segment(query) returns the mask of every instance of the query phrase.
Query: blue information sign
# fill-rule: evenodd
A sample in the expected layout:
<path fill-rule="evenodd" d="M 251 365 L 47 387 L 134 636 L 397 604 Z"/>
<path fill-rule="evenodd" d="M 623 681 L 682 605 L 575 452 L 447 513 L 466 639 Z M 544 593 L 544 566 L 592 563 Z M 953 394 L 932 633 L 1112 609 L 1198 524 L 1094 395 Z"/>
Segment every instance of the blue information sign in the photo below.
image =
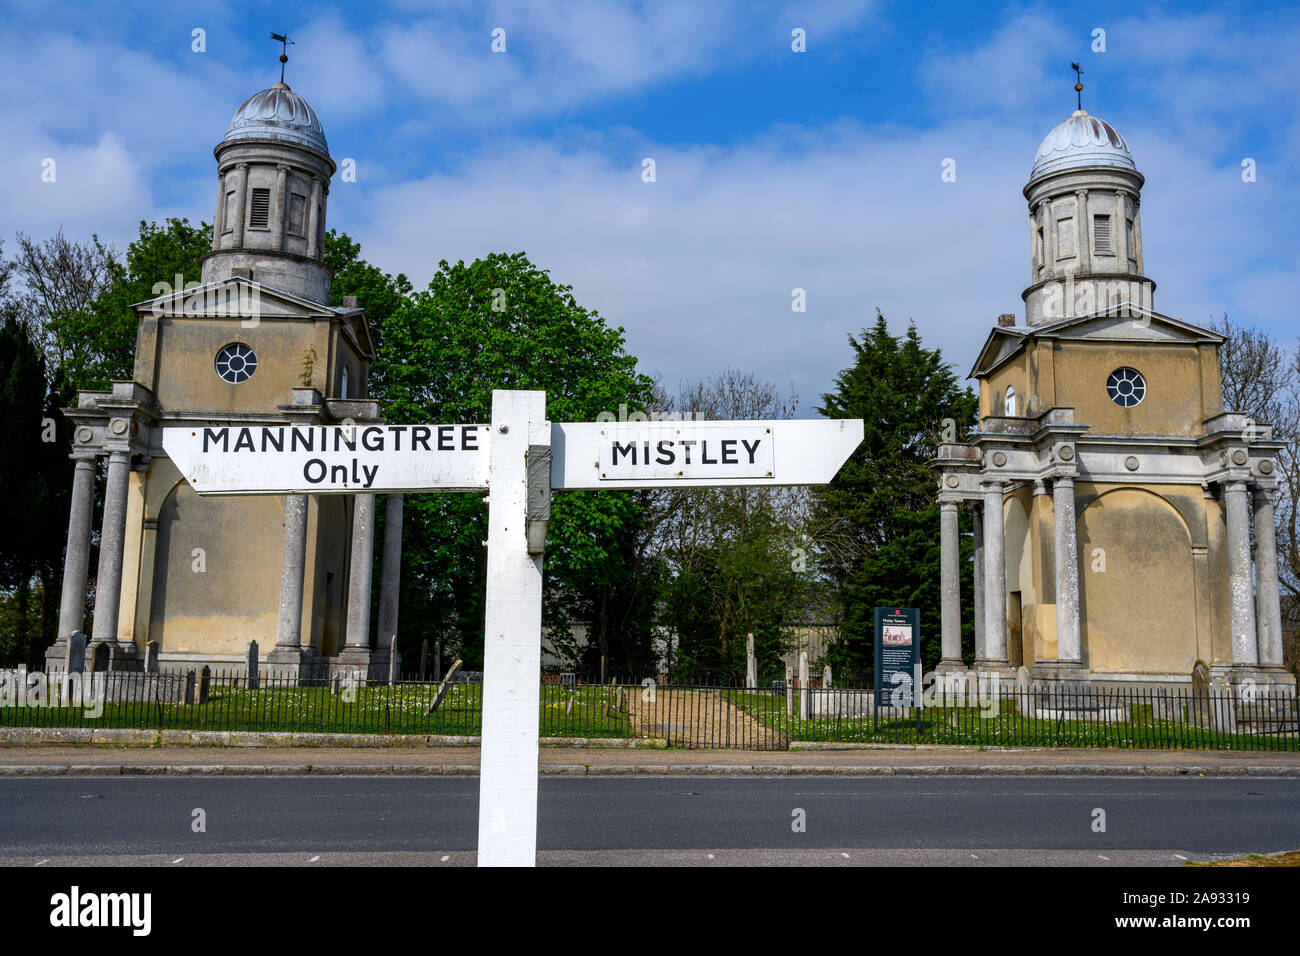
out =
<path fill-rule="evenodd" d="M 904 706 L 920 705 L 919 688 L 915 686 L 920 677 L 920 645 L 919 608 L 876 608 L 874 612 L 875 646 L 874 685 L 877 702 L 882 705 L 899 704 Z"/>

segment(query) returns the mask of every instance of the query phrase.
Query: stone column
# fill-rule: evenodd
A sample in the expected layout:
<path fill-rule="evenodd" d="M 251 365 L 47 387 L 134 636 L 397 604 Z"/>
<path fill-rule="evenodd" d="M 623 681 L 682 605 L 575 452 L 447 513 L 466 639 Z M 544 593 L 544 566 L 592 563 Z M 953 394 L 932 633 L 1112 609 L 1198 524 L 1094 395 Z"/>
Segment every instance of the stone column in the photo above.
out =
<path fill-rule="evenodd" d="M 1283 665 L 1282 633 L 1275 533 L 1273 493 L 1271 489 L 1256 488 L 1254 498 L 1254 523 L 1256 546 L 1255 566 L 1259 660 L 1261 666 L 1280 669 Z"/>
<path fill-rule="evenodd" d="M 1230 592 L 1230 614 L 1233 663 L 1237 665 L 1257 666 L 1259 659 L 1256 632 L 1251 567 L 1248 490 L 1245 481 L 1231 480 L 1224 484 L 1224 496 L 1226 509 L 1227 539 Z"/>
<path fill-rule="evenodd" d="M 232 243 L 232 247 L 237 249 L 243 247 L 244 232 L 246 217 L 246 207 L 248 188 L 248 163 L 238 163 L 235 190 L 236 191 Z"/>
<path fill-rule="evenodd" d="M 1074 478 L 1070 476 L 1057 476 L 1053 482 L 1054 545 L 1057 634 L 1057 659 L 1063 663 L 1082 664 L 1079 604 L 1078 552 L 1076 534 Z"/>
<path fill-rule="evenodd" d="M 280 597 L 278 612 L 276 646 L 268 656 L 268 661 L 298 661 L 302 652 L 301 634 L 307 528 L 307 495 L 291 494 L 284 497 L 285 510 Z"/>
<path fill-rule="evenodd" d="M 284 251 L 284 223 L 287 205 L 286 188 L 288 166 L 281 164 L 277 164 L 277 174 L 274 203 L 272 212 L 271 231 L 272 248 L 278 251 Z"/>
<path fill-rule="evenodd" d="M 1140 275 L 1144 274 L 1143 254 L 1141 236 L 1140 198 L 1135 194 L 1133 198 L 1134 210 L 1134 238 L 1135 252 L 1134 256 L 1137 266 L 1137 273 Z"/>
<path fill-rule="evenodd" d="M 319 210 L 321 199 L 321 182 L 318 176 L 311 176 L 311 189 L 310 206 L 308 212 L 307 237 L 307 256 L 314 259 L 318 254 Z"/>
<path fill-rule="evenodd" d="M 1117 190 L 1115 195 L 1116 203 L 1116 233 L 1114 247 L 1116 251 L 1117 262 L 1120 272 L 1127 274 L 1128 270 L 1127 225 L 1126 194 L 1125 190 Z"/>
<path fill-rule="evenodd" d="M 1091 224 L 1089 220 L 1088 201 L 1088 190 L 1079 188 L 1075 192 L 1077 203 L 1076 215 L 1078 243 L 1079 271 L 1080 275 L 1093 271 L 1091 251 Z"/>
<path fill-rule="evenodd" d="M 220 248 L 225 205 L 225 173 L 219 171 L 218 178 L 218 190 L 217 205 L 214 217 L 212 250 L 216 251 Z"/>
<path fill-rule="evenodd" d="M 972 506 L 973 540 L 973 617 L 975 641 L 975 659 L 981 660 L 986 658 L 984 619 L 984 573 L 984 535 L 981 504 L 976 503 Z"/>
<path fill-rule="evenodd" d="M 355 662 L 368 661 L 370 654 L 369 634 L 370 604 L 372 585 L 374 494 L 356 494 L 354 500 L 346 636 L 346 643 L 341 656 Z"/>
<path fill-rule="evenodd" d="M 1003 484 L 999 481 L 984 482 L 984 528 L 985 604 L 984 609 L 986 662 L 996 668 L 1007 668 L 1007 639 L 1003 494 Z"/>
<path fill-rule="evenodd" d="M 961 654 L 960 548 L 958 502 L 952 500 L 940 502 L 941 586 L 941 659 L 939 666 L 941 670 L 963 670 Z"/>
<path fill-rule="evenodd" d="M 71 496 L 69 524 L 66 548 L 59 622 L 56 643 L 65 643 L 74 632 L 83 630 L 86 604 L 86 596 L 94 498 L 95 457 L 91 454 L 74 455 L 76 461 Z"/>
<path fill-rule="evenodd" d="M 1055 275 L 1056 249 L 1056 236 L 1050 201 L 1044 200 L 1039 205 L 1043 221 L 1044 241 L 1044 254 L 1046 275 Z"/>
<path fill-rule="evenodd" d="M 128 485 L 130 470 L 130 457 L 129 452 L 118 450 L 110 452 L 104 511 L 101 531 L 99 565 L 97 572 L 96 593 L 92 637 L 94 643 L 115 642 L 122 578 L 123 553 Z"/>
<path fill-rule="evenodd" d="M 385 495 L 385 527 L 383 544 L 380 597 L 378 613 L 378 638 L 380 647 L 386 647 L 391 639 L 397 633 L 402 552 L 402 531 L 404 498 L 401 493 Z"/>

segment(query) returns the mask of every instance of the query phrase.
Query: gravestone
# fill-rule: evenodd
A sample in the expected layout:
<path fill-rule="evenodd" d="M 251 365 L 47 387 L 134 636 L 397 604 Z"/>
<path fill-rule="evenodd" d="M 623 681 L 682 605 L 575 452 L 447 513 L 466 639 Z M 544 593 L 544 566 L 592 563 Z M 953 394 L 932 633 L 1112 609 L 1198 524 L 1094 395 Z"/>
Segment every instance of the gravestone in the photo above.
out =
<path fill-rule="evenodd" d="M 185 696 L 185 704 L 190 705 L 194 703 L 196 684 L 196 678 L 195 671 L 189 670 L 186 675 Z"/>
<path fill-rule="evenodd" d="M 441 653 L 441 641 L 435 641 L 434 648 L 434 662 L 433 673 L 434 679 L 440 679 L 443 673 L 441 665 L 442 656 Z"/>
<path fill-rule="evenodd" d="M 204 704 L 208 702 L 209 698 L 211 675 L 211 671 L 209 666 L 205 664 L 200 673 L 197 695 L 197 703 Z"/>
<path fill-rule="evenodd" d="M 419 681 L 423 682 L 426 678 L 429 649 L 429 643 L 427 638 L 422 641 L 421 650 L 419 672 Z"/>
<path fill-rule="evenodd" d="M 801 652 L 799 662 L 799 705 L 800 719 L 806 721 L 809 717 L 809 665 L 807 652 Z"/>
<path fill-rule="evenodd" d="M 747 655 L 746 688 L 756 688 L 758 685 L 757 670 L 754 635 L 751 633 L 747 635 L 746 645 Z"/>
<path fill-rule="evenodd" d="M 159 660 L 160 644 L 155 641 L 151 641 L 146 644 L 145 667 L 145 672 L 151 674 L 157 674 L 159 671 Z"/>
<path fill-rule="evenodd" d="M 330 691 L 332 695 L 337 696 L 340 690 L 341 682 L 341 675 L 334 673 L 330 679 Z"/>
<path fill-rule="evenodd" d="M 78 630 L 70 636 L 65 653 L 65 673 L 82 673 L 85 669 L 86 637 L 84 633 Z"/>
<path fill-rule="evenodd" d="M 391 686 L 397 684 L 399 676 L 399 659 L 397 641 L 395 633 L 390 639 L 389 648 L 389 661 L 388 684 Z"/>
<path fill-rule="evenodd" d="M 254 690 L 258 689 L 260 684 L 259 661 L 259 648 L 256 640 L 252 640 L 249 644 L 247 652 L 247 685 L 250 690 Z"/>
<path fill-rule="evenodd" d="M 786 706 L 786 715 L 790 717 L 793 713 L 793 674 L 791 666 L 787 664 L 785 670 Z"/>
<path fill-rule="evenodd" d="M 830 665 L 826 665 L 823 670 L 822 681 L 822 688 L 828 690 L 832 688 L 832 671 Z"/>
<path fill-rule="evenodd" d="M 560 685 L 563 689 L 572 690 L 576 689 L 577 679 L 576 672 L 563 672 L 559 675 Z"/>

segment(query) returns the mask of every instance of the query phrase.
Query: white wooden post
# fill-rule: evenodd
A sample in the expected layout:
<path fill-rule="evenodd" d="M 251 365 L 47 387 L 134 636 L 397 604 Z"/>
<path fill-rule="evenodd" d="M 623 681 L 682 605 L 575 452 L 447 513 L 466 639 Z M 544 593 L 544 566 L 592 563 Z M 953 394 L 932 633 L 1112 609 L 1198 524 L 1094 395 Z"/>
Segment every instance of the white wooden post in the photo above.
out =
<path fill-rule="evenodd" d="M 536 858 L 542 585 L 542 553 L 529 554 L 526 532 L 527 494 L 527 451 L 530 445 L 550 445 L 550 426 L 545 421 L 545 392 L 494 390 L 489 453 L 489 514 L 478 848 L 478 866 L 535 866 Z"/>

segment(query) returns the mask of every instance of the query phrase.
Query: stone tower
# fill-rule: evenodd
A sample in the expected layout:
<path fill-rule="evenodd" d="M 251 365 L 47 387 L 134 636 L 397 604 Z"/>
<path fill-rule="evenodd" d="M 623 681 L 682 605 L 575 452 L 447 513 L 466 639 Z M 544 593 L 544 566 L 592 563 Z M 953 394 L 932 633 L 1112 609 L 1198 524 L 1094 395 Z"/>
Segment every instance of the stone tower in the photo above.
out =
<path fill-rule="evenodd" d="M 1143 274 L 1140 193 L 1144 181 L 1122 136 L 1111 125 L 1079 108 L 1049 132 L 1040 145 L 1024 194 L 1029 207 L 1032 254 L 1031 283 L 1023 292 L 1028 324 L 1033 326 L 1128 303 L 1152 310 L 1155 284 Z"/>
<path fill-rule="evenodd" d="M 1235 686 L 1293 695 L 1294 682 L 1283 666 L 1273 509 L 1277 450 L 1268 427 L 1224 408 L 1217 355 L 1221 336 L 1153 310 L 1154 282 L 1144 275 L 1140 207 L 1144 181 L 1122 136 L 1110 125 L 1078 108 L 1043 139 L 1024 190 L 1031 218 L 1032 282 L 1024 291 L 1025 325 L 1006 313 L 991 330 L 970 374 L 979 384 L 979 430 L 965 443 L 941 444 L 934 465 L 939 475 L 943 596 L 941 670 L 964 671 L 960 639 L 958 508 L 965 504 L 975 518 L 975 670 L 1008 678 L 1021 669 L 1054 686 L 1189 686 L 1196 661 Z"/>

